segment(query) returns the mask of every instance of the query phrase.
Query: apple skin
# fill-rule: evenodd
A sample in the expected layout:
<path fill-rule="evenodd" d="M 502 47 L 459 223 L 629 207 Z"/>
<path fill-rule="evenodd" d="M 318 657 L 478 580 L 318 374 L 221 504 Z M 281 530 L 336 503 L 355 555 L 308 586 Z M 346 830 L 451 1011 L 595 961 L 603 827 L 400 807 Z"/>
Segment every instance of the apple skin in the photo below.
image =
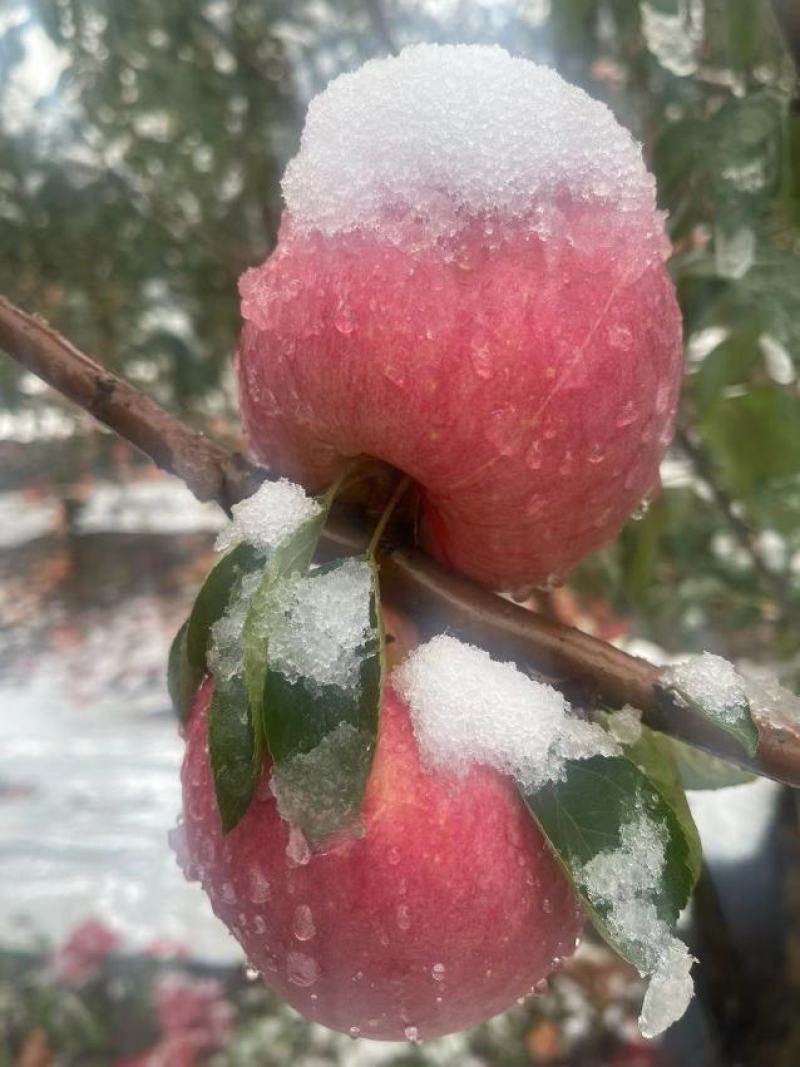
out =
<path fill-rule="evenodd" d="M 658 467 L 671 437 L 682 372 L 682 328 L 673 288 L 663 261 L 667 249 L 660 218 L 653 212 L 624 219 L 613 206 L 562 197 L 553 205 L 544 237 L 530 221 L 473 220 L 449 240 L 427 245 L 414 220 L 393 218 L 381 232 L 364 229 L 330 235 L 296 229 L 285 216 L 276 250 L 264 264 L 245 273 L 240 282 L 244 323 L 237 359 L 241 411 L 251 446 L 261 462 L 315 489 L 331 483 L 349 456 L 372 455 L 412 476 L 422 489 L 421 538 L 431 552 L 454 568 L 491 587 L 518 590 L 559 578 L 585 555 L 611 541 L 640 500 L 658 486 Z"/>
<path fill-rule="evenodd" d="M 187 727 L 182 779 L 185 822 L 175 844 L 185 874 L 202 882 L 216 913 L 241 943 L 248 958 L 270 986 L 302 1014 L 333 1029 L 376 1039 L 431 1038 L 468 1028 L 509 1007 L 556 968 L 561 958 L 573 951 L 583 918 L 578 904 L 510 780 L 487 768 L 476 768 L 463 778 L 427 771 L 420 763 L 407 707 L 389 687 L 386 691 L 377 750 L 364 805 L 364 837 L 344 836 L 300 866 L 286 856 L 291 834 L 268 788 L 268 766 L 252 804 L 238 826 L 223 838 L 207 754 L 207 714 L 213 683 L 203 683 Z"/>

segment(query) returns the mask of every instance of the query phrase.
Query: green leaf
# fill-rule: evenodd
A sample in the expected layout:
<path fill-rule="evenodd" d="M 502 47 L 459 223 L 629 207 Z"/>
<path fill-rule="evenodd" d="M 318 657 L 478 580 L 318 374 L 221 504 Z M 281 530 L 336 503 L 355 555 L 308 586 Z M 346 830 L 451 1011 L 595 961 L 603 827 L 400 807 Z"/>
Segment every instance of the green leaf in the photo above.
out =
<path fill-rule="evenodd" d="M 237 825 L 249 806 L 260 773 L 260 760 L 256 759 L 257 746 L 244 687 L 240 679 L 215 684 L 209 712 L 209 754 L 214 781 L 216 798 L 222 824 L 223 833 L 227 833 Z"/>
<path fill-rule="evenodd" d="M 187 651 L 190 663 L 195 668 L 205 668 L 211 628 L 222 616 L 240 588 L 243 577 L 265 565 L 265 555 L 248 544 L 242 542 L 221 558 L 207 576 L 197 596 L 188 622 Z"/>
<path fill-rule="evenodd" d="M 800 400 L 787 390 L 777 387 L 753 388 L 745 395 L 720 399 L 705 412 L 700 427 L 725 477 L 725 483 L 733 492 L 746 496 L 760 489 L 768 480 L 800 472 Z"/>
<path fill-rule="evenodd" d="M 625 747 L 625 755 L 637 765 L 656 787 L 664 800 L 671 808 L 680 825 L 687 844 L 688 852 L 686 861 L 692 876 L 692 887 L 700 876 L 702 861 L 702 848 L 698 832 L 688 805 L 672 747 L 671 739 L 643 726 L 638 740 L 633 744 Z"/>
<path fill-rule="evenodd" d="M 658 743 L 663 748 L 671 751 L 677 774 L 685 790 L 709 790 L 739 785 L 754 781 L 757 776 L 744 770 L 738 766 L 665 735 L 657 734 Z"/>
<path fill-rule="evenodd" d="M 276 584 L 282 579 L 293 574 L 306 572 L 311 562 L 329 511 L 324 507 L 320 514 L 307 520 L 275 549 L 266 566 L 262 578 L 252 596 L 242 634 L 242 650 L 249 707 L 257 737 L 263 736 L 263 713 L 264 691 L 267 674 L 267 637 L 264 631 L 265 621 L 268 617 Z"/>
<path fill-rule="evenodd" d="M 204 670 L 191 663 L 188 653 L 188 639 L 189 619 L 178 630 L 170 648 L 168 660 L 168 688 L 174 709 L 181 723 L 185 723 L 188 719 L 196 692 L 203 678 Z"/>
<path fill-rule="evenodd" d="M 312 843 L 317 843 L 344 829 L 351 828 L 359 816 L 375 749 L 384 677 L 384 645 L 381 627 L 377 568 L 373 558 L 364 558 L 368 585 L 370 631 L 365 641 L 356 651 L 360 659 L 357 684 L 349 687 L 325 683 L 306 677 L 290 678 L 269 659 L 264 689 L 263 712 L 266 737 L 272 757 L 280 814 L 299 827 Z M 350 560 L 338 560 L 314 571 L 304 581 L 319 582 L 338 568 L 354 563 Z"/>
<path fill-rule="evenodd" d="M 666 832 L 665 866 L 657 888 L 651 898 L 659 918 L 672 929 L 693 888 L 695 861 L 691 844 L 680 819 L 656 783 L 633 762 L 625 757 L 593 757 L 586 760 L 568 761 L 564 779 L 525 796 L 525 801 L 578 895 L 587 908 L 597 928 L 608 944 L 645 973 L 652 963 L 641 945 L 615 935 L 609 925 L 610 907 L 604 899 L 594 897 L 580 880 L 581 869 L 600 854 L 616 850 L 622 845 L 622 828 L 642 811 Z"/>
<path fill-rule="evenodd" d="M 237 595 L 246 574 L 263 567 L 262 579 L 250 597 L 241 638 L 244 675 L 228 680 L 216 679 L 209 720 L 209 749 L 217 801 L 225 834 L 234 828 L 247 810 L 260 774 L 264 751 L 262 707 L 266 674 L 266 639 L 261 630 L 262 617 L 276 582 L 291 574 L 307 570 L 317 545 L 327 514 L 325 507 L 319 514 L 303 523 L 277 546 L 267 559 L 242 545 L 238 546 L 217 565 L 201 591 L 202 603 L 196 612 L 197 654 L 203 649 L 203 661 L 211 627 Z"/>

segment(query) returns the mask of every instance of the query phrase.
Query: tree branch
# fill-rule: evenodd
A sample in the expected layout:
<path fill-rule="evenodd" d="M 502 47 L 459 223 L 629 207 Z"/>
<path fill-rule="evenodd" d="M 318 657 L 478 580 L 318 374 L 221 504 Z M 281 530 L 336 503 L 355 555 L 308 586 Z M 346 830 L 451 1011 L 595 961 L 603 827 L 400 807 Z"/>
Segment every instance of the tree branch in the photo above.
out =
<path fill-rule="evenodd" d="M 673 699 L 659 684 L 659 669 L 583 632 L 522 608 L 446 569 L 412 546 L 392 549 L 381 562 L 381 582 L 386 601 L 413 615 L 424 636 L 447 630 L 500 656 L 540 671 L 566 691 L 592 691 L 598 700 L 616 709 L 627 703 L 641 709 L 646 725 L 753 771 L 792 785 L 800 785 L 800 724 L 791 729 L 756 715 L 761 739 L 756 760 L 749 759 L 731 736 Z M 187 427 L 138 390 L 85 355 L 40 318 L 27 314 L 0 296 L 0 345 L 11 357 L 149 456 L 158 466 L 180 477 L 200 500 L 217 500 L 228 512 L 232 504 L 251 494 L 268 473 Z M 371 532 L 358 513 L 346 505 L 336 505 L 326 527 L 320 550 L 327 558 L 364 551 Z"/>

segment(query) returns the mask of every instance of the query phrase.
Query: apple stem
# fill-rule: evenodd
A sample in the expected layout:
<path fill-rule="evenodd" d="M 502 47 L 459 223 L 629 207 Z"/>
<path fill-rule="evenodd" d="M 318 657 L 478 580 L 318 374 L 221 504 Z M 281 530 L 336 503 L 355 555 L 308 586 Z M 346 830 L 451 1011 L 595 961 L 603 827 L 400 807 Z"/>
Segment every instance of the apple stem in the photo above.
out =
<path fill-rule="evenodd" d="M 406 474 L 399 480 L 382 513 L 375 527 L 366 550 L 366 555 L 373 558 L 389 521 L 397 505 L 408 489 L 412 482 L 411 477 Z"/>

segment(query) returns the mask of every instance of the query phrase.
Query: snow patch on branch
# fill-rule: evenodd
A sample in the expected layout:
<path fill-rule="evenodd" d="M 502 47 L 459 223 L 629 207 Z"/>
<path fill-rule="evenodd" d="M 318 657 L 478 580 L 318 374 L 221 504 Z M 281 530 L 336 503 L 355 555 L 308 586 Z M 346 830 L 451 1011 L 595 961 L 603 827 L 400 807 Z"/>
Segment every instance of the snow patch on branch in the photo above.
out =
<path fill-rule="evenodd" d="M 619 748 L 602 728 L 569 715 L 569 706 L 563 695 L 550 686 L 531 679 L 512 664 L 494 661 L 487 652 L 442 634 L 414 650 L 393 674 L 392 682 L 410 707 L 412 720 L 421 755 L 429 765 L 464 775 L 474 765 L 486 765 L 515 778 L 522 789 L 532 790 L 563 777 L 565 760 L 617 754 Z"/>

